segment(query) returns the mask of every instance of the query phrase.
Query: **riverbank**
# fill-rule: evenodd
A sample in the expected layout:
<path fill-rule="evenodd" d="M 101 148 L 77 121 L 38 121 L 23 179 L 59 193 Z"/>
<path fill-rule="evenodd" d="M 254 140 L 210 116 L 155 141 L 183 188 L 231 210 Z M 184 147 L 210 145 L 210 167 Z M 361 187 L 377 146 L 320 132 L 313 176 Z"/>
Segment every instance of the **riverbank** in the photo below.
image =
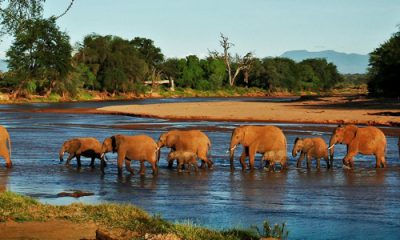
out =
<path fill-rule="evenodd" d="M 157 240 L 204 239 L 260 239 L 260 234 L 254 230 L 241 230 L 235 229 L 223 231 L 216 231 L 188 224 L 180 224 L 167 222 L 158 216 L 151 216 L 144 211 L 131 205 L 104 204 L 96 205 L 75 204 L 64 206 L 57 206 L 42 204 L 32 198 L 26 197 L 9 192 L 4 192 L 0 194 L 0 239 L 111 239 L 148 239 Z M 107 236 L 112 238 L 101 238 L 101 236 Z"/>
<path fill-rule="evenodd" d="M 99 108 L 96 111 L 112 114 L 122 114 L 132 116 L 159 118 L 174 120 L 200 120 L 223 121 L 236 121 L 301 123 L 332 124 L 355 124 L 385 126 L 400 126 L 400 100 L 396 99 L 369 99 L 362 95 L 340 95 L 336 96 L 307 96 L 291 102 L 212 102 L 180 103 L 172 103 L 137 105 L 114 106 Z"/>
<path fill-rule="evenodd" d="M 75 97 L 66 96 L 62 96 L 53 93 L 48 96 L 33 95 L 23 98 L 13 98 L 12 94 L 0 93 L 0 104 L 25 103 L 38 103 L 47 102 L 51 103 L 60 102 L 72 102 L 95 101 L 131 100 L 135 99 L 158 98 L 172 98 L 195 97 L 264 97 L 268 96 L 272 97 L 277 96 L 293 96 L 293 94 L 286 92 L 269 92 L 262 89 L 256 88 L 232 87 L 234 88 L 229 88 L 214 90 L 206 90 L 208 91 L 185 88 L 178 88 L 174 91 L 167 90 L 163 88 L 158 88 L 154 90 L 149 89 L 143 93 L 128 93 L 112 94 L 105 92 L 85 90 L 81 90 Z"/>

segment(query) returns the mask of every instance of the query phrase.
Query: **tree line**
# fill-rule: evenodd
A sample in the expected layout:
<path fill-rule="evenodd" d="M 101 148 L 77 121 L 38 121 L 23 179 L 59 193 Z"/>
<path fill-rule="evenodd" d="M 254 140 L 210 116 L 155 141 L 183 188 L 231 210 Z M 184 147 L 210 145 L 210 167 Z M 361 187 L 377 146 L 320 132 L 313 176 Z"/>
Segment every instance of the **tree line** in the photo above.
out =
<path fill-rule="evenodd" d="M 111 94 L 126 93 L 141 93 L 147 90 L 143 81 L 174 80 L 176 87 L 204 90 L 214 90 L 236 86 L 261 88 L 270 91 L 326 91 L 347 79 L 358 79 L 357 76 L 341 76 L 334 64 L 322 59 L 308 59 L 297 63 L 290 59 L 277 57 L 257 58 L 250 52 L 242 56 L 230 53 L 234 45 L 227 37 L 221 34 L 219 43 L 222 51 L 214 51 L 204 58 L 193 55 L 182 58 L 166 58 L 159 47 L 150 39 L 139 37 L 127 40 L 117 36 L 89 34 L 72 48 L 68 34 L 60 30 L 55 22 L 71 8 L 73 1 L 61 15 L 47 18 L 42 17 L 44 0 L 0 0 L 0 15 L 1 33 L 13 36 L 14 40 L 7 54 L 9 71 L 1 75 L 0 86 L 12 89 L 14 96 L 24 96 L 32 94 L 48 95 L 52 93 L 63 95 L 76 96 L 80 89 L 104 91 Z M 399 49 L 399 32 L 394 37 L 371 54 L 369 75 L 370 79 L 369 88 L 371 93 L 392 93 L 391 83 L 395 81 L 399 68 L 387 66 L 391 62 L 395 62 Z M 396 49 L 392 53 L 387 49 Z"/>

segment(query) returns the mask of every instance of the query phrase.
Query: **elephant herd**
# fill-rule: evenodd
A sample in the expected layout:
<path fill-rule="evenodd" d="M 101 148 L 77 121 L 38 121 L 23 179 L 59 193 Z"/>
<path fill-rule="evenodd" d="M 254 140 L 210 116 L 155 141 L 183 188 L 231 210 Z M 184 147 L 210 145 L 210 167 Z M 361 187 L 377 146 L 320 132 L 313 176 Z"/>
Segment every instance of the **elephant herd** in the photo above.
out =
<path fill-rule="evenodd" d="M 197 172 L 197 159 L 201 160 L 200 168 L 212 169 L 214 164 L 209 155 L 212 143 L 206 134 L 198 130 L 172 130 L 162 134 L 157 142 L 151 137 L 144 135 L 129 136 L 125 135 L 115 135 L 104 139 L 102 145 L 96 138 L 76 138 L 65 141 L 59 152 L 59 158 L 61 162 L 66 151 L 69 155 L 65 164 L 69 164 L 73 158 L 77 158 L 77 167 L 81 166 L 80 156 L 91 158 L 90 166 L 94 167 L 94 162 L 96 158 L 100 159 L 103 174 L 106 166 L 106 153 L 110 152 L 117 153 L 118 175 L 122 174 L 124 162 L 127 171 L 134 174 L 131 164 L 132 160 L 140 161 L 140 175 L 145 173 L 145 162 L 150 163 L 154 175 L 158 173 L 158 164 L 160 156 L 160 149 L 166 147 L 172 149 L 167 157 L 168 167 L 172 168 L 175 159 L 178 164 L 177 170 L 181 171 L 186 166 L 192 166 Z M 327 168 L 333 167 L 334 148 L 335 144 L 346 144 L 347 152 L 342 163 L 348 168 L 354 168 L 354 157 L 359 153 L 366 155 L 374 155 L 376 159 L 376 168 L 387 167 L 385 158 L 386 146 L 386 138 L 382 131 L 375 127 L 358 127 L 354 125 L 339 126 L 333 132 L 328 146 L 322 138 L 296 138 L 291 156 L 295 157 L 300 154 L 296 166 L 300 169 L 303 158 L 306 158 L 307 168 L 311 168 L 311 159 L 317 159 L 317 168 L 320 168 L 320 159 L 325 159 Z M 263 155 L 261 162 L 262 167 L 268 166 L 269 170 L 274 168 L 277 163 L 285 170 L 288 166 L 287 145 L 286 138 L 281 129 L 274 126 L 258 126 L 248 125 L 238 127 L 233 130 L 228 151 L 230 160 L 230 168 L 234 170 L 234 152 L 238 145 L 243 145 L 243 151 L 240 157 L 240 162 L 242 169 L 254 169 L 255 156 L 258 152 Z M 11 159 L 11 142 L 8 132 L 4 127 L 0 126 L 0 157 L 4 158 L 9 169 L 12 165 Z M 400 137 L 398 143 L 400 155 Z M 248 157 L 248 164 L 245 162 Z"/>

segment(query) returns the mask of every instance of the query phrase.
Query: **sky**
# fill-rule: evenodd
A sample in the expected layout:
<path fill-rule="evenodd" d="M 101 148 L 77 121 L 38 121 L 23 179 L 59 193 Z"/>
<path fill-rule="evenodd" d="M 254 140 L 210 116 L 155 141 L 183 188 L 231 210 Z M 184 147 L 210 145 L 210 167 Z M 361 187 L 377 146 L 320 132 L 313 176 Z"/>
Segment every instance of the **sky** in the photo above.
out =
<path fill-rule="evenodd" d="M 258 57 L 277 56 L 289 50 L 306 50 L 313 51 L 332 50 L 348 53 L 367 54 L 384 42 L 395 32 L 399 31 L 400 17 L 400 0 L 144 0 L 75 0 L 71 10 L 63 17 L 57 21 L 60 29 L 67 32 L 71 38 L 71 43 L 82 41 L 84 36 L 93 33 L 104 35 L 115 35 L 128 39 L 138 36 L 152 39 L 167 57 L 184 57 L 191 54 L 195 54 L 203 57 L 207 55 L 209 50 L 221 50 L 219 43 L 220 32 L 226 35 L 235 45 L 231 52 L 242 54 L 251 51 Z M 58 15 L 66 9 L 71 0 L 46 0 L 45 9 L 45 16 Z M 6 37 L 0 44 L 0 58 L 4 57 L 4 53 L 10 45 L 12 39 Z"/>

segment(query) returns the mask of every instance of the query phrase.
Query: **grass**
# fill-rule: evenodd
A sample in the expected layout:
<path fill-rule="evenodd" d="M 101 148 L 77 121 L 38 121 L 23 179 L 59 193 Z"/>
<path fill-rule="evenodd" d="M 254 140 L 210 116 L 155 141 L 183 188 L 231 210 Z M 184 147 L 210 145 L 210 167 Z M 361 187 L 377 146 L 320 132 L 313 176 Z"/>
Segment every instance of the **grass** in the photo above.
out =
<path fill-rule="evenodd" d="M 218 231 L 205 228 L 188 223 L 172 223 L 165 220 L 158 216 L 152 216 L 143 210 L 128 204 L 101 204 L 97 205 L 75 204 L 64 206 L 57 206 L 40 203 L 35 199 L 10 192 L 4 192 L 0 194 L 0 222 L 12 220 L 19 222 L 30 221 L 66 220 L 79 223 L 92 222 L 110 228 L 120 228 L 132 231 L 138 233 L 142 236 L 146 234 L 163 234 L 170 233 L 174 234 L 182 239 L 213 239 L 217 240 L 221 239 L 236 240 L 244 239 L 249 240 L 258 239 L 266 235 L 256 229 L 252 228 L 246 230 L 238 229 L 234 229 L 222 231 Z"/>

